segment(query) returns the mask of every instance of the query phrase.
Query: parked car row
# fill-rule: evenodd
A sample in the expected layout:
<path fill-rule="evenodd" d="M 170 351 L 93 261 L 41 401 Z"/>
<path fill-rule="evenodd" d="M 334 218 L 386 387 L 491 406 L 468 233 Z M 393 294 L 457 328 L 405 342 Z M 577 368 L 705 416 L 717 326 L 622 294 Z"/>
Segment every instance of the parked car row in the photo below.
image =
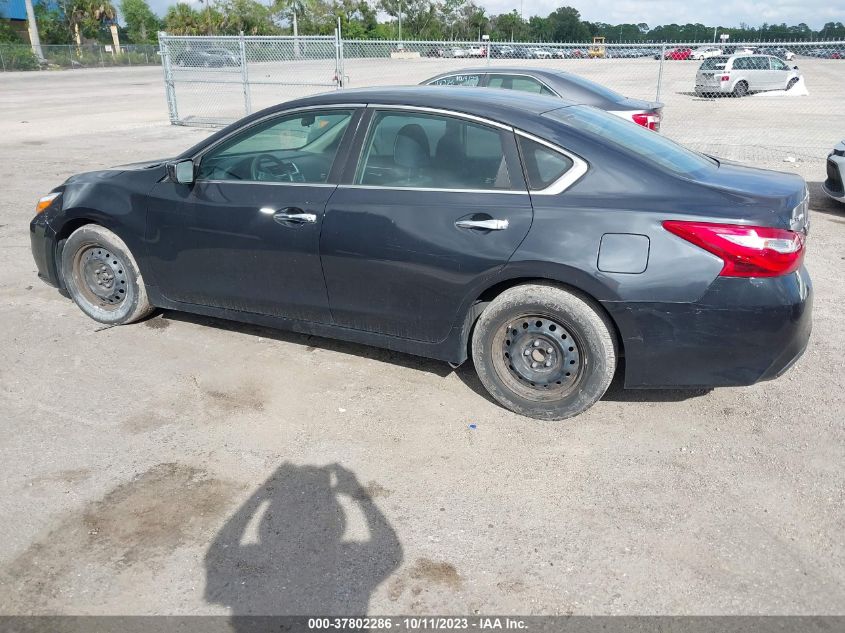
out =
<path fill-rule="evenodd" d="M 845 47 L 840 46 L 838 47 L 829 47 L 817 48 L 807 52 L 806 55 L 812 57 L 824 59 L 845 59 Z"/>

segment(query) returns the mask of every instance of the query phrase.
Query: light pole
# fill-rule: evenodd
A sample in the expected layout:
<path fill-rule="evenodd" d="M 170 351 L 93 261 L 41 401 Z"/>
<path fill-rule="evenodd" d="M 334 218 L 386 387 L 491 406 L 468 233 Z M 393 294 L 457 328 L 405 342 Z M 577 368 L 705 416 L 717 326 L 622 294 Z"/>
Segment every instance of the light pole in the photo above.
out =
<path fill-rule="evenodd" d="M 402 48 L 402 4 L 401 0 L 399 2 L 398 24 L 399 30 L 399 41 L 400 45 L 399 48 Z"/>
<path fill-rule="evenodd" d="M 29 36 L 32 49 L 39 62 L 44 62 L 43 52 L 42 51 L 38 29 L 33 7 L 32 0 L 25 0 L 25 7 L 27 16 Z"/>

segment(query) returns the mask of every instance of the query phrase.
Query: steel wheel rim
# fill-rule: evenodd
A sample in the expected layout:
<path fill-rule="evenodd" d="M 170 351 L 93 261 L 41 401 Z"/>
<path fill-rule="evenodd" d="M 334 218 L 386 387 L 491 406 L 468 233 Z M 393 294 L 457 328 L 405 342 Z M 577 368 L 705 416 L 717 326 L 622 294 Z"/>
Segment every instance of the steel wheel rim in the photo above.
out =
<path fill-rule="evenodd" d="M 73 261 L 73 274 L 83 298 L 91 304 L 105 310 L 114 311 L 120 308 L 126 299 L 129 286 L 126 273 L 126 266 L 121 257 L 108 248 L 95 244 L 78 249 Z"/>
<path fill-rule="evenodd" d="M 499 328 L 493 338 L 491 353 L 495 370 L 502 382 L 511 390 L 522 397 L 537 401 L 554 401 L 565 397 L 577 389 L 583 377 L 586 360 L 583 344 L 562 319 L 544 314 L 524 314 L 507 322 Z"/>

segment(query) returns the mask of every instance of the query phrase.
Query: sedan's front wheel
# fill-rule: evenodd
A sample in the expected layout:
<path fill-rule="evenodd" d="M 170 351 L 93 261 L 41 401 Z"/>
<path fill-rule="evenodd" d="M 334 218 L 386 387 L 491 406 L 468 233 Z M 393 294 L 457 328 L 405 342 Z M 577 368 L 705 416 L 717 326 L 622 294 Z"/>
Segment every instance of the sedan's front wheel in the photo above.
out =
<path fill-rule="evenodd" d="M 89 224 L 76 229 L 65 242 L 61 257 L 61 270 L 64 284 L 70 296 L 81 310 L 96 321 L 114 325 L 134 322 L 151 313 L 154 308 L 149 302 L 145 286 L 137 264 L 125 243 L 114 233 L 99 225 Z"/>
<path fill-rule="evenodd" d="M 551 283 L 533 283 L 514 287 L 502 293 L 484 310 L 475 327 L 472 339 L 472 356 L 480 380 L 495 400 L 516 413 L 539 419 L 558 420 L 575 416 L 592 406 L 607 390 L 615 370 L 617 353 L 611 324 L 601 310 L 586 298 Z"/>

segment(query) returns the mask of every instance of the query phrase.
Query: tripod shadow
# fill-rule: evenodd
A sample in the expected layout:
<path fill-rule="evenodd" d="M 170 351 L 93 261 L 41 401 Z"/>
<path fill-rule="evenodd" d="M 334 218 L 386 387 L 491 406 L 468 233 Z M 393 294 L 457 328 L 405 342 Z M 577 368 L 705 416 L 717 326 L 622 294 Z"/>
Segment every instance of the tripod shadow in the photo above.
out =
<path fill-rule="evenodd" d="M 238 630 L 239 616 L 331 614 L 336 615 L 366 615 L 371 594 L 402 562 L 402 548 L 395 532 L 352 472 L 336 464 L 322 467 L 284 463 L 227 522 L 214 539 L 205 556 L 206 578 L 205 598 L 207 602 L 226 606 L 232 611 L 234 629 Z"/>

